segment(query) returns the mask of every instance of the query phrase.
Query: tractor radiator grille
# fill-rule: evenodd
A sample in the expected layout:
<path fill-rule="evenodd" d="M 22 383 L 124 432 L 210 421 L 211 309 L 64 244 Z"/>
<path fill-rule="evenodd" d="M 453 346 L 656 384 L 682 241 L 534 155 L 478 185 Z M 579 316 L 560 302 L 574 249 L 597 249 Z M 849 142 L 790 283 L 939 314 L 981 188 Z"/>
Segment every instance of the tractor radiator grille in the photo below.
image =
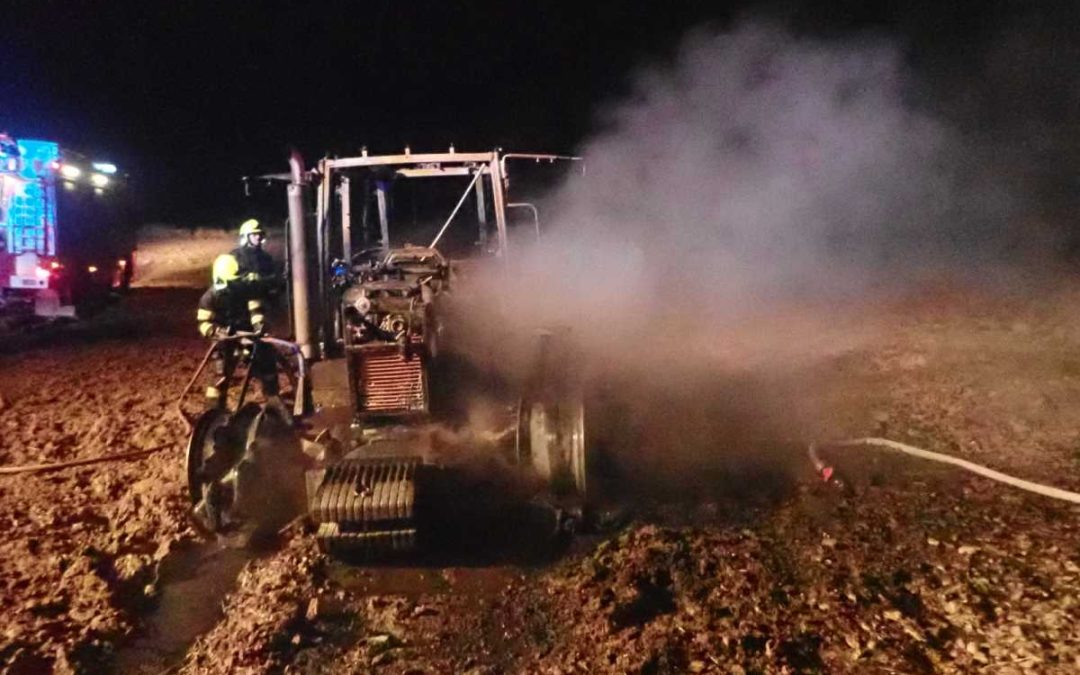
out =
<path fill-rule="evenodd" d="M 359 354 L 360 361 L 358 390 L 360 394 L 359 406 L 362 411 L 372 413 L 390 413 L 423 412 L 427 410 L 426 377 L 422 356 L 414 354 L 408 359 L 397 347 L 384 350 L 365 350 Z"/>

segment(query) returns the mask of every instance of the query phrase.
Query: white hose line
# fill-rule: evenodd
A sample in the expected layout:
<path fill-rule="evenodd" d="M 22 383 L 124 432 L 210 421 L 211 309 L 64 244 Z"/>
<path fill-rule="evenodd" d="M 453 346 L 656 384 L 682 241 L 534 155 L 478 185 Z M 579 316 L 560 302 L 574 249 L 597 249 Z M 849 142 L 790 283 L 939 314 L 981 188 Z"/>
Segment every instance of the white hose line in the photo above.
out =
<path fill-rule="evenodd" d="M 929 451 L 895 441 L 882 438 L 868 437 L 863 438 L 823 443 L 823 446 L 841 447 L 864 446 L 876 446 L 896 451 L 924 459 L 957 466 L 976 474 L 1026 491 L 1080 505 L 1080 493 L 1040 484 L 1010 476 L 963 459 L 944 454 Z M 815 445 L 810 445 L 811 458 L 817 462 Z"/>

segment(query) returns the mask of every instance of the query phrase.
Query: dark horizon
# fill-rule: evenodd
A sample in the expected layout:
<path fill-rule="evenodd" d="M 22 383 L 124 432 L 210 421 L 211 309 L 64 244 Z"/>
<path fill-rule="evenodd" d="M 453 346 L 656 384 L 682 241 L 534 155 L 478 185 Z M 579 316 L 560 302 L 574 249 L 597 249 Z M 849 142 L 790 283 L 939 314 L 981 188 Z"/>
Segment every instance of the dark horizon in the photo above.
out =
<path fill-rule="evenodd" d="M 1016 2 L 962 3 L 944 9 L 931 2 L 895 3 L 710 3 L 700 2 L 556 4 L 532 7 L 495 3 L 456 5 L 448 3 L 322 3 L 315 9 L 295 3 L 159 7 L 150 3 L 108 2 L 65 3 L 17 1 L 6 17 L 6 36 L 0 43 L 0 128 L 17 136 L 50 138 L 124 166 L 142 188 L 147 221 L 210 222 L 236 217 L 247 209 L 240 176 L 283 170 L 288 147 L 297 146 L 311 160 L 325 153 L 349 154 L 366 145 L 374 152 L 443 150 L 453 142 L 458 149 L 505 148 L 564 152 L 574 150 L 602 125 L 604 107 L 628 93 L 628 86 L 640 68 L 670 59 L 687 31 L 703 26 L 721 29 L 747 13 L 776 17 L 800 31 L 831 37 L 870 32 L 900 39 L 916 71 L 947 81 L 977 67 L 982 50 L 993 46 L 1001 31 L 1023 23 L 1054 25 L 1052 14 Z"/>

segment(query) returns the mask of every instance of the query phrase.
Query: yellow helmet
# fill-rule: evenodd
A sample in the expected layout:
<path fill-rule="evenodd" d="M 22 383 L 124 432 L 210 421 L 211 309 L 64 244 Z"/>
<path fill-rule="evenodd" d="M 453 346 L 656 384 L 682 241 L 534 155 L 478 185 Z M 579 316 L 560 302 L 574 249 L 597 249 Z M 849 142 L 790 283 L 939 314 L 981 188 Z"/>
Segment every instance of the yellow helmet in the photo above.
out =
<path fill-rule="evenodd" d="M 222 254 L 217 257 L 213 263 L 212 276 L 213 286 L 218 289 L 224 288 L 231 282 L 239 279 L 239 263 L 236 257 L 230 254 Z"/>
<path fill-rule="evenodd" d="M 265 232 L 258 220 L 254 219 L 248 219 L 241 224 L 239 232 L 240 237 L 245 237 L 252 234 L 265 234 Z"/>

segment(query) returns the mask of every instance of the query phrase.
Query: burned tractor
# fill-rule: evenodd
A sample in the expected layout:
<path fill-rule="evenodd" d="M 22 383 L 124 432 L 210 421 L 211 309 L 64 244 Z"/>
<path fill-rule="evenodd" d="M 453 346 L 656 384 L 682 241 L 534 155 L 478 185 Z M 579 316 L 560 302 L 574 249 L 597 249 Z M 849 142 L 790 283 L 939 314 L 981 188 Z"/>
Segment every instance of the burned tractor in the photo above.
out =
<path fill-rule="evenodd" d="M 470 274 L 511 274 L 515 233 L 539 236 L 539 222 L 532 204 L 508 203 L 508 164 L 525 161 L 532 167 L 579 161 L 569 156 L 450 152 L 323 159 L 309 172 L 294 153 L 289 174 L 262 178 L 288 181 L 288 294 L 292 342 L 249 338 L 253 349 L 274 349 L 290 382 L 280 402 L 248 403 L 246 379 L 231 407 L 192 417 L 187 469 L 194 514 L 204 528 L 218 532 L 262 514 L 267 506 L 299 498 L 322 549 L 332 552 L 411 551 L 450 531 L 477 533 L 482 510 L 504 512 L 526 504 L 546 511 L 554 534 L 572 529 L 585 515 L 588 495 L 584 407 L 567 331 L 540 326 L 525 340 L 530 357 L 510 376 L 495 352 L 458 341 L 453 310 Z M 486 399 L 486 422 L 481 430 L 465 419 L 463 400 Z M 515 208 L 534 217 L 515 230 L 507 215 Z M 470 213 L 471 226 L 461 224 L 463 211 Z"/>

